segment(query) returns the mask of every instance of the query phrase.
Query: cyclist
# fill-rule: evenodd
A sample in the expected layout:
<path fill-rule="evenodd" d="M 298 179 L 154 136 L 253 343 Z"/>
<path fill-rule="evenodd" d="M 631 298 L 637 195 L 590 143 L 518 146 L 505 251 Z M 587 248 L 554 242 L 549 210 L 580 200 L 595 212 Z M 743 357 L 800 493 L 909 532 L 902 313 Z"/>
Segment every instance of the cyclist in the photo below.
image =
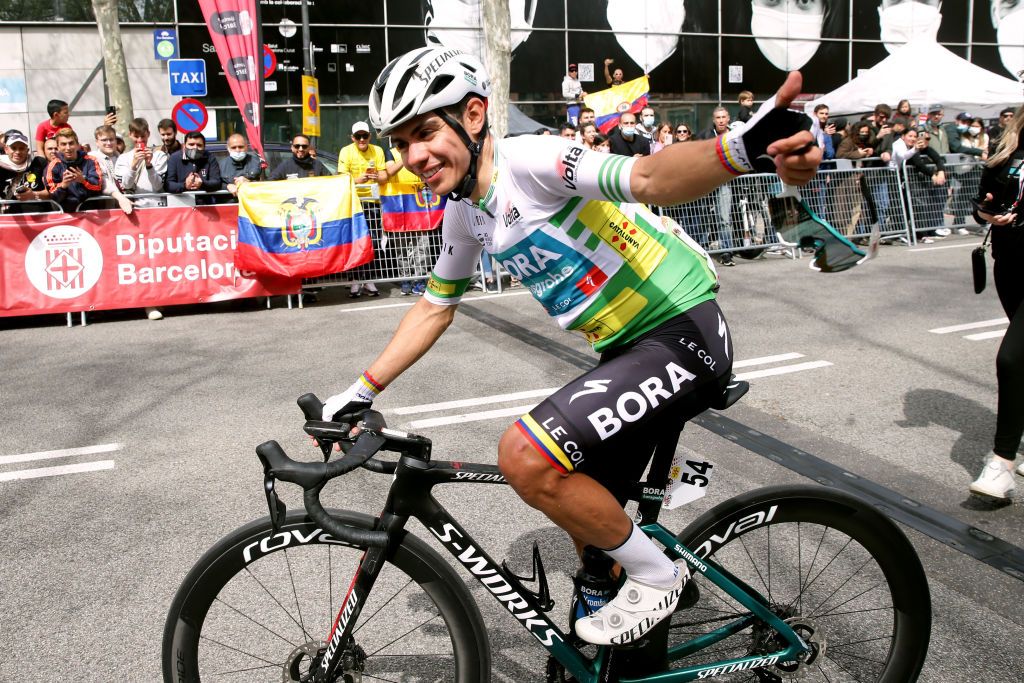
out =
<path fill-rule="evenodd" d="M 718 280 L 711 259 L 690 237 L 640 204 L 669 205 L 694 200 L 743 172 L 775 169 L 786 183 L 804 184 L 813 177 L 821 156 L 804 124 L 805 116 L 784 109 L 801 88 L 799 73 L 791 74 L 774 101 L 768 101 L 746 127 L 710 141 L 672 146 L 654 156 L 635 158 L 592 153 L 575 142 L 553 136 L 526 136 L 498 141 L 487 131 L 488 75 L 478 58 L 456 50 L 421 48 L 391 61 L 376 79 L 370 95 L 370 118 L 380 137 L 390 136 L 406 167 L 437 193 L 450 195 L 443 219 L 443 248 L 423 297 L 405 316 L 382 353 L 347 391 L 327 399 L 323 419 L 365 408 L 438 340 L 452 321 L 457 304 L 469 284 L 482 249 L 495 256 L 512 275 L 522 281 L 561 327 L 582 333 L 602 355 L 598 366 L 560 389 L 507 429 L 499 443 L 498 466 L 517 494 L 571 535 L 579 548 L 589 545 L 602 549 L 625 569 L 628 578 L 613 601 L 576 623 L 576 634 L 594 644 L 623 644 L 637 640 L 672 612 L 689 574 L 683 561 L 673 564 L 624 513 L 617 483 L 639 479 L 660 436 L 707 408 L 729 380 L 733 346 L 724 317 L 715 302 Z"/>

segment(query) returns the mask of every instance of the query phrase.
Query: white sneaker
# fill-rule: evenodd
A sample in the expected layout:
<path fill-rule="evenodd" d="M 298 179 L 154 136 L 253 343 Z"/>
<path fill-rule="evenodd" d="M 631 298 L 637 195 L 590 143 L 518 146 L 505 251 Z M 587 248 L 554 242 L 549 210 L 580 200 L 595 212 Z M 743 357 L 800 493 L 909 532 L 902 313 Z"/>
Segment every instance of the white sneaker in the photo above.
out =
<path fill-rule="evenodd" d="M 966 235 L 970 234 L 970 231 L 966 228 L 961 227 L 961 228 L 956 229 L 958 230 L 956 231 L 958 235 Z"/>
<path fill-rule="evenodd" d="M 672 614 L 689 577 L 689 573 L 685 560 L 678 560 L 674 563 L 679 571 L 676 580 L 670 588 L 659 588 L 643 584 L 628 577 L 616 596 L 606 605 L 593 614 L 576 620 L 575 633 L 586 642 L 599 645 L 623 645 L 639 639 L 661 621 Z"/>
<path fill-rule="evenodd" d="M 1005 499 L 1012 496 L 1015 484 L 1012 472 L 1012 463 L 991 453 L 987 458 L 985 465 L 978 478 L 970 485 L 969 490 L 973 493 L 999 499 Z"/>
<path fill-rule="evenodd" d="M 935 234 L 940 237 L 945 237 L 951 235 L 951 229 L 947 228 L 939 228 L 935 230 Z"/>
<path fill-rule="evenodd" d="M 158 321 L 164 319 L 161 311 L 155 308 L 146 308 L 147 318 L 152 321 Z"/>

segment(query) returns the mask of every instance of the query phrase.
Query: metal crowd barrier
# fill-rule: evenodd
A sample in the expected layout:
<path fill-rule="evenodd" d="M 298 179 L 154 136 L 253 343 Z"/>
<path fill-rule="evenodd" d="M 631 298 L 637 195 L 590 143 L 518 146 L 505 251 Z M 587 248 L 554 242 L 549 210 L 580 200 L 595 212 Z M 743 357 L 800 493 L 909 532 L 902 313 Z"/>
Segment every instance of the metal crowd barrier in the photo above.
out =
<path fill-rule="evenodd" d="M 38 200 L 0 200 L 0 215 L 34 215 L 50 213 L 63 213 L 63 209 L 54 201 L 47 199 L 40 199 Z"/>
<path fill-rule="evenodd" d="M 931 175 L 923 175 L 906 162 L 901 170 L 908 209 L 909 227 L 915 242 L 920 238 L 935 236 L 937 229 L 963 230 L 976 233 L 981 232 L 981 228 L 973 218 L 971 200 L 977 193 L 984 162 L 979 157 L 961 154 L 944 155 L 945 183 L 936 186 Z M 933 175 L 936 169 L 935 165 L 928 162 L 928 169 Z"/>

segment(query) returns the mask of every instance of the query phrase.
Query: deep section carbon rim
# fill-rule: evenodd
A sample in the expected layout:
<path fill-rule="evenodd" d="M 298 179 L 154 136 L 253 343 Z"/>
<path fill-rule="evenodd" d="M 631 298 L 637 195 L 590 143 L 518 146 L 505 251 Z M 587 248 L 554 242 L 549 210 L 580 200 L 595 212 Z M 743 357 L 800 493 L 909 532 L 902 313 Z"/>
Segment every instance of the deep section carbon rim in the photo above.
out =
<path fill-rule="evenodd" d="M 284 528 L 273 534 L 268 523 L 249 525 L 218 544 L 194 567 L 176 597 L 168 619 L 164 645 L 165 679 L 193 681 L 308 681 L 321 659 L 333 624 L 363 553 L 362 549 L 341 545 L 303 516 L 293 512 Z M 477 668 L 486 664 L 474 639 L 474 620 L 461 603 L 464 585 L 436 568 L 427 546 L 408 538 L 390 556 L 365 603 L 351 642 L 342 645 L 344 661 L 336 681 L 480 681 Z"/>
<path fill-rule="evenodd" d="M 710 558 L 767 598 L 774 612 L 788 622 L 814 649 L 808 660 L 797 665 L 777 665 L 760 669 L 724 671 L 723 681 L 777 681 L 795 679 L 833 683 L 841 681 L 870 681 L 903 682 L 915 680 L 923 663 L 930 634 L 930 601 L 925 576 L 915 552 L 898 528 L 874 510 L 848 497 L 815 489 L 813 494 L 788 494 L 784 488 L 772 493 L 752 493 L 713 509 L 682 533 L 679 538 L 699 556 Z M 672 616 L 669 647 L 732 623 L 750 612 L 720 588 L 698 577 L 700 601 Z M 747 656 L 764 655 L 785 647 L 773 629 L 757 623 L 705 650 L 674 662 L 674 668 Z"/>

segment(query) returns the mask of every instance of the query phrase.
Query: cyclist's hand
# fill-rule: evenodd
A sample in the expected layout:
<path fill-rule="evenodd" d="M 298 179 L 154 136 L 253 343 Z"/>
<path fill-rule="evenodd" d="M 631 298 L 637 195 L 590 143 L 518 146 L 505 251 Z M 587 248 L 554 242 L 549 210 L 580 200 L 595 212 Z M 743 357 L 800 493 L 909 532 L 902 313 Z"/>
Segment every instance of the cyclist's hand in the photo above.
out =
<path fill-rule="evenodd" d="M 814 139 L 809 130 L 812 121 L 807 115 L 787 109 L 802 87 L 802 78 L 798 72 L 792 72 L 774 97 L 765 102 L 744 127 L 724 134 L 730 158 L 741 171 L 767 173 L 778 172 L 784 183 L 803 184 L 809 181 L 816 171 L 821 159 L 821 150 L 814 146 Z"/>
<path fill-rule="evenodd" d="M 343 392 L 328 398 L 324 405 L 322 419 L 326 421 L 334 421 L 334 416 L 346 414 L 370 408 L 378 393 L 384 389 L 367 372 L 362 375 L 353 385 Z"/>

